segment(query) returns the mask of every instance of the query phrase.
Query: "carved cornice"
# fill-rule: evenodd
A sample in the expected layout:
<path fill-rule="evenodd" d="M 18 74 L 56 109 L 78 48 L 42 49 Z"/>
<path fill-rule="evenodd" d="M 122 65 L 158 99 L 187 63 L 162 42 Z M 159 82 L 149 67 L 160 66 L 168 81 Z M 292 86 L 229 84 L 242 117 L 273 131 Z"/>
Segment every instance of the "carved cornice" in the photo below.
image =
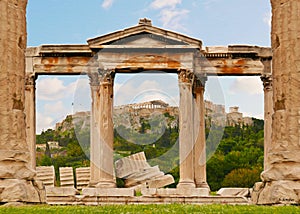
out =
<path fill-rule="evenodd" d="M 272 75 L 262 75 L 261 77 L 262 83 L 263 81 L 264 90 L 271 90 L 272 88 Z"/>
<path fill-rule="evenodd" d="M 178 70 L 179 82 L 182 83 L 186 83 L 193 84 L 195 77 L 194 73 L 192 71 L 185 69 L 180 69 Z"/>

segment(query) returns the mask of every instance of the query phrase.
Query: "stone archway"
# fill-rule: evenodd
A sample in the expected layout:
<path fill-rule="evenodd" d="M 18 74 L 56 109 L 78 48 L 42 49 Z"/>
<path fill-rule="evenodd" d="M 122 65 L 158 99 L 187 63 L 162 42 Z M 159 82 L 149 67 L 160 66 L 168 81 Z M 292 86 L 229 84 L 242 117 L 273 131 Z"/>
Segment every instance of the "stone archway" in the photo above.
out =
<path fill-rule="evenodd" d="M 28 105 L 25 110 L 29 116 L 27 122 L 28 142 L 34 143 L 33 131 L 35 126 L 34 109 L 34 76 L 41 74 L 79 74 L 83 72 L 89 75 L 90 81 L 92 100 L 91 156 L 91 186 L 105 188 L 115 187 L 115 182 L 113 174 L 113 124 L 112 119 L 113 97 L 113 86 L 115 73 L 134 73 L 142 71 L 158 70 L 168 72 L 177 73 L 179 78 L 180 100 L 180 131 L 179 135 L 180 149 L 180 179 L 178 188 L 196 189 L 201 188 L 209 189 L 206 180 L 204 110 L 204 95 L 206 77 L 212 75 L 230 76 L 235 75 L 261 75 L 266 83 L 267 77 L 271 75 L 271 64 L 272 56 L 269 48 L 263 48 L 255 46 L 232 46 L 217 48 L 207 46 L 203 52 L 202 41 L 152 26 L 151 21 L 142 19 L 137 26 L 89 40 L 87 45 L 46 45 L 27 49 L 26 56 L 27 61 L 26 70 L 28 79 L 26 100 Z M 198 110 L 200 121 L 194 121 L 193 115 Z M 195 124 L 200 123 L 199 130 L 195 130 Z M 267 123 L 266 129 L 270 131 L 271 123 Z M 272 105 L 266 105 L 266 109 L 270 109 Z M 193 133 L 200 133 L 196 137 Z M 182 194 L 188 194 L 184 190 Z M 97 155 L 100 150 L 101 156 Z M 266 132 L 269 137 L 270 132 Z M 266 98 L 270 98 L 269 94 Z"/>

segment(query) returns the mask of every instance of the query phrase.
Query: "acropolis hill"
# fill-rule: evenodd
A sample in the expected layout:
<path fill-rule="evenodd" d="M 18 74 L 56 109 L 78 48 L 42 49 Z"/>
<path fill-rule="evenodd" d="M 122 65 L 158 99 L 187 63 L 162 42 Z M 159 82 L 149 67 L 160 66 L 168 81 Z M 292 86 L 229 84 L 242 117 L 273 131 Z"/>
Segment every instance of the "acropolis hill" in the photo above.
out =
<path fill-rule="evenodd" d="M 167 120 L 165 125 L 172 128 L 174 127 L 178 127 L 179 111 L 178 106 L 171 106 L 163 101 L 159 100 L 154 100 L 152 101 L 144 102 L 125 105 L 119 106 L 115 106 L 113 115 L 114 124 L 114 128 L 122 125 L 127 128 L 138 130 L 141 126 L 140 122 L 141 118 L 150 120 L 152 116 L 163 115 L 167 117 L 163 118 Z M 239 107 L 230 107 L 229 114 L 225 112 L 225 105 L 215 104 L 210 101 L 205 100 L 205 121 L 207 126 L 213 125 L 224 126 L 247 125 L 252 125 L 253 121 L 251 117 L 244 117 L 243 113 L 239 112 Z M 73 115 L 66 116 L 68 118 L 72 117 L 72 122 L 74 123 L 69 123 L 70 121 L 66 119 L 61 122 L 56 124 L 56 130 L 64 131 L 72 128 L 73 124 L 84 121 L 82 125 L 83 127 L 89 126 L 90 122 L 90 111 L 87 112 L 77 112 Z"/>

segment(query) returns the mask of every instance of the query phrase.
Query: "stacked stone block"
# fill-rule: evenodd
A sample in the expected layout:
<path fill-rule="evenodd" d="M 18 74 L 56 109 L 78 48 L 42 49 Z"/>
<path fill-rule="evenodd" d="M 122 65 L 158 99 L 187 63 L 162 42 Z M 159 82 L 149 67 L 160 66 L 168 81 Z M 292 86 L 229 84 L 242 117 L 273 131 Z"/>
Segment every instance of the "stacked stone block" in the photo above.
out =
<path fill-rule="evenodd" d="M 59 168 L 60 176 L 60 186 L 63 187 L 74 187 L 74 181 L 73 168 L 71 167 L 61 167 Z"/>
<path fill-rule="evenodd" d="M 38 166 L 40 167 L 36 167 L 37 175 L 37 180 L 42 181 L 45 187 L 54 187 L 55 183 L 55 171 L 54 166 Z"/>
<path fill-rule="evenodd" d="M 88 187 L 90 180 L 90 167 L 82 167 L 80 168 L 76 168 L 76 187 L 78 190 L 82 190 L 84 188 Z"/>

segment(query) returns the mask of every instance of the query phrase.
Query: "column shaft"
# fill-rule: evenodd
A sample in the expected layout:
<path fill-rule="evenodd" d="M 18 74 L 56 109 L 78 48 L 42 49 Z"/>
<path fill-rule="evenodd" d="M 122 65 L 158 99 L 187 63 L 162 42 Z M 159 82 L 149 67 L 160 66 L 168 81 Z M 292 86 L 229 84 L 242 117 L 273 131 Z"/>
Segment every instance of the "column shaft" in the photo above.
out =
<path fill-rule="evenodd" d="M 27 37 L 26 30 L 26 10 L 27 0 L 18 1 L 2 0 L 0 2 L 0 77 L 0 167 L 0 197 L 1 203 L 10 202 L 25 202 L 38 203 L 45 200 L 41 190 L 43 186 L 42 183 L 34 181 L 36 174 L 33 169 L 32 171 L 29 147 L 26 141 L 26 128 L 24 108 L 25 108 L 25 53 Z"/>
<path fill-rule="evenodd" d="M 254 188 L 255 197 L 253 197 L 254 202 L 260 204 L 299 204 L 300 198 L 299 192 L 300 186 L 300 99 L 300 74 L 299 70 L 300 66 L 300 42 L 299 38 L 300 28 L 299 24 L 300 20 L 299 12 L 300 6 L 300 1 L 290 0 L 271 0 L 272 8 L 272 50 L 273 54 L 272 65 L 273 91 L 273 97 L 274 113 L 272 117 L 272 142 L 268 151 L 268 168 L 260 175 L 264 183 L 257 188 Z"/>
<path fill-rule="evenodd" d="M 193 137 L 193 102 L 192 87 L 194 75 L 190 72 L 186 70 L 181 70 L 179 74 L 179 85 L 180 95 L 179 118 L 179 142 L 180 164 L 180 178 L 179 183 L 177 187 L 180 188 L 191 187 L 195 187 L 194 178 L 194 170 L 193 163 L 194 165 L 193 154 L 193 148 L 194 144 Z"/>
<path fill-rule="evenodd" d="M 194 87 L 194 94 L 195 98 L 194 107 L 194 134 L 195 144 L 193 152 L 194 154 L 194 171 L 195 183 L 197 188 L 209 188 L 206 178 L 206 146 L 205 123 L 205 109 L 204 96 L 205 84 L 206 78 L 204 78 L 200 80 L 199 79 L 195 80 Z"/>
<path fill-rule="evenodd" d="M 35 170 L 36 168 L 36 121 L 35 100 L 35 75 L 31 74 L 30 74 L 26 76 L 25 83 L 25 106 L 24 110 L 26 118 L 26 140 L 29 150 L 30 155 L 30 159 L 29 164 L 31 168 Z"/>
<path fill-rule="evenodd" d="M 273 105 L 273 96 L 272 81 L 271 76 L 262 76 L 261 78 L 263 82 L 264 88 L 264 170 L 270 169 L 269 168 L 270 160 L 268 160 L 268 154 L 270 153 L 270 149 L 272 145 L 272 125 Z"/>
<path fill-rule="evenodd" d="M 95 186 L 100 180 L 100 157 L 99 153 L 100 149 L 100 136 L 99 119 L 100 111 L 99 113 L 100 107 L 100 86 L 98 74 L 92 74 L 88 76 L 90 77 L 91 96 L 92 100 L 91 111 L 91 116 L 90 137 L 90 171 L 91 175 L 90 186 Z"/>
<path fill-rule="evenodd" d="M 113 82 L 114 78 L 113 73 L 107 73 L 102 79 L 100 83 L 100 113 L 99 115 L 100 149 L 99 153 L 100 157 L 100 180 L 96 187 L 105 188 L 115 187 L 116 185 L 114 174 L 113 151 L 113 141 L 114 137 L 113 130 Z"/>

